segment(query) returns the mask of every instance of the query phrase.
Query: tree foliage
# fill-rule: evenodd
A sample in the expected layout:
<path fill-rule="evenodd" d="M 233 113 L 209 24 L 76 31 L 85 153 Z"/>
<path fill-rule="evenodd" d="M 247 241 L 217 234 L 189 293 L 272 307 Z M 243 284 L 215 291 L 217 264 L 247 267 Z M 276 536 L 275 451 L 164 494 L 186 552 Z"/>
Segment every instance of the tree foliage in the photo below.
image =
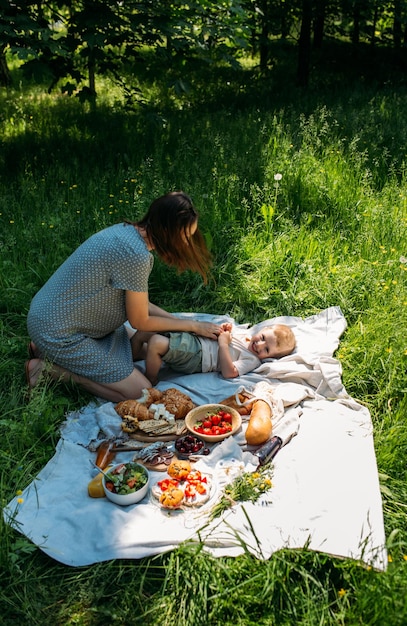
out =
<path fill-rule="evenodd" d="M 27 0 L 0 0 L 0 80 L 3 85 L 10 85 L 10 75 L 6 61 L 8 52 L 16 55 L 22 63 L 25 72 L 35 78 L 48 79 L 49 90 L 57 85 L 64 91 L 93 99 L 96 95 L 95 75 L 108 73 L 124 85 L 122 68 L 129 65 L 137 66 L 143 47 L 152 49 L 170 64 L 176 59 L 197 56 L 210 62 L 238 63 L 240 55 L 250 47 L 253 55 L 259 55 L 259 69 L 266 72 L 271 62 L 270 44 L 276 38 L 293 40 L 298 44 L 298 61 L 297 82 L 304 87 L 308 83 L 311 49 L 320 49 L 327 38 L 347 39 L 357 47 L 361 42 L 391 47 L 400 54 L 407 44 L 407 0 L 216 0 L 193 0 L 187 3 L 180 0 L 50 0 L 46 2 Z"/>

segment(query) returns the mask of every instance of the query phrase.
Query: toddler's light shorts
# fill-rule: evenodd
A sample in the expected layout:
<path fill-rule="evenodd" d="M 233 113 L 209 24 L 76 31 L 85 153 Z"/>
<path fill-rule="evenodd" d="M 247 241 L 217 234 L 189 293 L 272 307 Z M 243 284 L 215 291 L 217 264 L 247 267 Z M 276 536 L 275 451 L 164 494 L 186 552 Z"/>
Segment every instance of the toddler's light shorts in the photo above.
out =
<path fill-rule="evenodd" d="M 202 372 L 202 348 L 198 337 L 193 334 L 185 332 L 176 332 L 174 333 L 165 333 L 169 338 L 169 349 L 163 357 L 163 361 L 176 371 L 188 374 Z"/>

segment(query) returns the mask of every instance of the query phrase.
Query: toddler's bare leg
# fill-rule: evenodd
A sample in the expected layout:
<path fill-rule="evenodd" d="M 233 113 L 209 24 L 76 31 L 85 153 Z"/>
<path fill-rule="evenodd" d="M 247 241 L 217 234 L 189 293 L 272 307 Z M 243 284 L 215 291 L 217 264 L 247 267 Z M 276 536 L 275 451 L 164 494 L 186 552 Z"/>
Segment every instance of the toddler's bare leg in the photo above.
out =
<path fill-rule="evenodd" d="M 162 364 L 162 357 L 165 355 L 169 348 L 169 338 L 163 335 L 155 334 L 149 340 L 147 345 L 146 366 L 145 376 L 155 385 L 158 379 L 158 374 Z"/>

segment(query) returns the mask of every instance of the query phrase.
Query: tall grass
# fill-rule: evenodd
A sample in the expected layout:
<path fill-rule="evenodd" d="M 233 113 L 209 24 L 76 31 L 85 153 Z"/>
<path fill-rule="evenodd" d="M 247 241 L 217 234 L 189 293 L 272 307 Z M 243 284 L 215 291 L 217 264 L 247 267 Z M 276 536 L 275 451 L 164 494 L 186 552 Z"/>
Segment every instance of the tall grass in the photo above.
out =
<path fill-rule="evenodd" d="M 248 554 L 235 559 L 211 559 L 197 547 L 183 546 L 170 554 L 130 563 L 121 561 L 69 569 L 52 561 L 2 521 L 0 551 L 1 612 L 3 624 L 56 625 L 143 624 L 308 625 L 369 624 L 400 626 L 406 624 L 407 546 L 406 415 L 407 303 L 407 183 L 406 179 L 407 93 L 405 85 L 353 83 L 336 88 L 331 74 L 309 93 L 297 92 L 272 75 L 259 82 L 253 69 L 228 74 L 224 68 L 208 77 L 202 68 L 190 70 L 191 93 L 180 97 L 164 89 L 165 76 L 151 62 L 153 81 L 145 77 L 146 104 L 128 112 L 113 85 L 99 83 L 100 100 L 96 110 L 87 109 L 74 99 L 45 94 L 37 86 L 23 86 L 0 94 L 1 149 L 0 158 L 0 281 L 1 297 L 0 342 L 1 402 L 1 498 L 3 506 L 35 477 L 53 453 L 65 413 L 86 403 L 90 398 L 79 390 L 45 383 L 27 398 L 23 373 L 27 339 L 25 320 L 31 298 L 57 266 L 90 234 L 125 217 L 140 218 L 153 198 L 170 189 L 182 188 L 192 194 L 200 213 L 200 223 L 214 256 L 213 279 L 207 287 L 189 273 L 180 276 L 156 260 L 151 283 L 151 299 L 169 309 L 227 313 L 250 324 L 280 314 L 308 316 L 332 305 L 340 305 L 349 325 L 338 350 L 347 391 L 370 408 L 374 424 L 376 453 L 382 485 L 390 564 L 386 574 L 365 570 L 357 564 L 306 551 L 277 553 L 268 562 L 258 562 Z"/>

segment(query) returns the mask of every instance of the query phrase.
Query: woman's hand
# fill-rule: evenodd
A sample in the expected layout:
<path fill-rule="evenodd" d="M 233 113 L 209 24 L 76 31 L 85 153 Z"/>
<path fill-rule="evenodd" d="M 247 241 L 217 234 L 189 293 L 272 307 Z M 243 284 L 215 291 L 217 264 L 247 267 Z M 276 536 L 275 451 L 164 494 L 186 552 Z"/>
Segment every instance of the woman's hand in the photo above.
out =
<path fill-rule="evenodd" d="M 198 335 L 212 339 L 217 340 L 218 336 L 222 331 L 222 329 L 220 325 L 209 322 L 203 322 L 193 321 L 193 332 Z"/>
<path fill-rule="evenodd" d="M 188 332 L 192 332 L 198 335 L 216 340 L 222 329 L 220 325 L 209 322 L 202 322 L 189 318 L 179 318 L 149 302 L 148 293 L 126 291 L 126 312 L 129 323 L 135 329 L 150 332 L 165 332 L 169 331 Z"/>

